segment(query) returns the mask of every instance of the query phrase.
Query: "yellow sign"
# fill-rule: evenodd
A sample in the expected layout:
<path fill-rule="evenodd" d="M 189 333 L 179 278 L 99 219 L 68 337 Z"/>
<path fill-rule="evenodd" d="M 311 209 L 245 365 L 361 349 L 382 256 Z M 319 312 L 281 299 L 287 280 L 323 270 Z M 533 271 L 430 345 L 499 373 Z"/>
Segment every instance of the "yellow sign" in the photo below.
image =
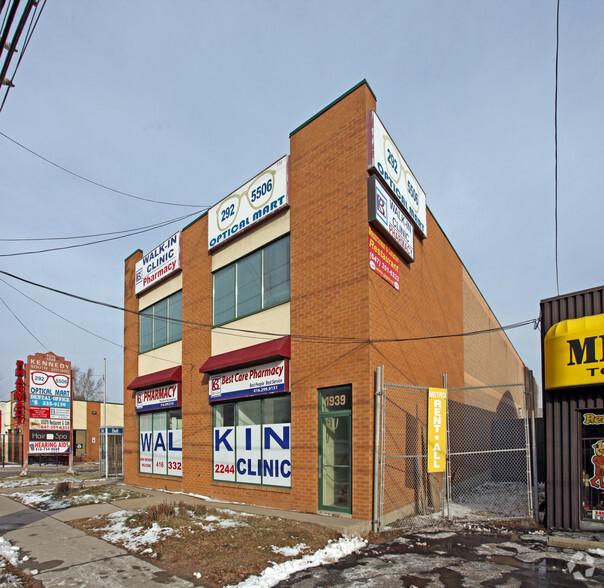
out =
<path fill-rule="evenodd" d="M 604 383 L 604 314 L 597 315 L 562 321 L 552 326 L 544 338 L 545 389 L 549 389 Z"/>
<path fill-rule="evenodd" d="M 447 401 L 447 389 L 429 388 L 428 393 L 428 459 L 427 470 L 429 473 L 436 472 L 444 472 L 446 459 L 446 433 Z"/>

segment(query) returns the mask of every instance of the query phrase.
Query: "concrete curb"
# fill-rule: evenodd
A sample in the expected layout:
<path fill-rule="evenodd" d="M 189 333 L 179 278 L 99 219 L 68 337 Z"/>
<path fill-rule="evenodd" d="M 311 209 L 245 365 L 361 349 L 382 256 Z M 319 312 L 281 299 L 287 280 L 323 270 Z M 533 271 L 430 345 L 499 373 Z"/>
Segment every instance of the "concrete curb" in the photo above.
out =
<path fill-rule="evenodd" d="M 578 550 L 599 549 L 604 550 L 604 542 L 564 537 L 554 536 L 550 536 L 547 542 L 548 546 Z"/>

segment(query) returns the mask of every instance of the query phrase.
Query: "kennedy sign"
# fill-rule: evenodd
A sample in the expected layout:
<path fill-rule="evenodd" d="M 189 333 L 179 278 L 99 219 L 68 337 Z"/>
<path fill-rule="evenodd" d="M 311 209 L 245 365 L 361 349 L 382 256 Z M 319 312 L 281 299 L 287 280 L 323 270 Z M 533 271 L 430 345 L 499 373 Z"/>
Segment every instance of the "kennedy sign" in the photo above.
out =
<path fill-rule="evenodd" d="M 209 402 L 235 398 L 239 398 L 288 391 L 289 387 L 289 360 L 284 359 L 260 365 L 240 369 L 210 376 L 209 383 Z"/>
<path fill-rule="evenodd" d="M 135 292 L 137 295 L 160 282 L 164 279 L 173 274 L 181 268 L 181 233 L 179 232 L 162 243 L 136 263 L 135 270 Z"/>
<path fill-rule="evenodd" d="M 370 155 L 369 165 L 378 171 L 385 183 L 400 203 L 416 226 L 423 237 L 427 236 L 426 196 L 398 149 L 375 112 L 371 111 L 370 127 L 372 149 Z"/>
<path fill-rule="evenodd" d="M 288 157 L 285 156 L 230 195 L 211 208 L 208 214 L 208 249 L 210 250 L 234 238 L 254 225 L 264 221 L 275 213 L 286 208 L 288 204 L 288 188 L 287 169 Z"/>

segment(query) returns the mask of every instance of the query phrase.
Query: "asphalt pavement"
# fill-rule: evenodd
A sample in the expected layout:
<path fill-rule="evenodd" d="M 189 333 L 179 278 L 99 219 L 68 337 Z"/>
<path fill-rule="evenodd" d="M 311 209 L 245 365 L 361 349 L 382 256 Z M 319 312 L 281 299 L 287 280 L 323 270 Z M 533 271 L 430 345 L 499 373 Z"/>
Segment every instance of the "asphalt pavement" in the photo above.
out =
<path fill-rule="evenodd" d="M 295 586 L 299 588 L 367 586 L 383 587 L 476 586 L 603 586 L 604 580 L 604 535 L 590 533 L 505 531 L 493 532 L 486 528 L 458 525 L 450 528 L 437 528 L 394 533 L 335 563 L 301 571 L 291 576 L 278 586 Z M 186 495 L 173 495 L 153 490 L 136 488 L 143 497 L 45 512 L 40 512 L 11 499 L 10 494 L 24 488 L 3 489 L 0 498 L 0 534 L 20 549 L 20 569 L 33 575 L 46 586 L 79 587 L 139 587 L 157 585 L 190 586 L 194 584 L 131 554 L 123 549 L 69 526 L 70 520 L 108 514 L 124 509 L 141 508 L 173 499 L 193 504 L 203 502 L 202 498 Z M 330 527 L 344 534 L 365 534 L 368 530 L 366 522 L 343 518 L 291 512 L 239 504 L 211 502 L 214 506 L 269 516 L 295 519 Z"/>

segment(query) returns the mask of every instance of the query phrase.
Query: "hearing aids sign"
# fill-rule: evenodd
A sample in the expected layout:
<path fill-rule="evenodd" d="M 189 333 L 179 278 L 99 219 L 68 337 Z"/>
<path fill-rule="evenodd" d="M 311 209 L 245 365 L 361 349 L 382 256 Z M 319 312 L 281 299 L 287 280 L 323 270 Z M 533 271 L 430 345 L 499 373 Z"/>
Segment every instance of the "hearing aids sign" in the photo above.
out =
<path fill-rule="evenodd" d="M 372 150 L 370 156 L 370 166 L 376 169 L 388 187 L 400 203 L 418 229 L 421 235 L 427 237 L 426 196 L 424 192 L 376 113 L 372 110 L 370 129 Z"/>
<path fill-rule="evenodd" d="M 265 220 L 288 205 L 288 184 L 287 171 L 288 157 L 286 156 L 259 174 L 243 186 L 211 208 L 208 214 L 208 249 L 210 250 L 232 239 L 253 226 Z"/>

